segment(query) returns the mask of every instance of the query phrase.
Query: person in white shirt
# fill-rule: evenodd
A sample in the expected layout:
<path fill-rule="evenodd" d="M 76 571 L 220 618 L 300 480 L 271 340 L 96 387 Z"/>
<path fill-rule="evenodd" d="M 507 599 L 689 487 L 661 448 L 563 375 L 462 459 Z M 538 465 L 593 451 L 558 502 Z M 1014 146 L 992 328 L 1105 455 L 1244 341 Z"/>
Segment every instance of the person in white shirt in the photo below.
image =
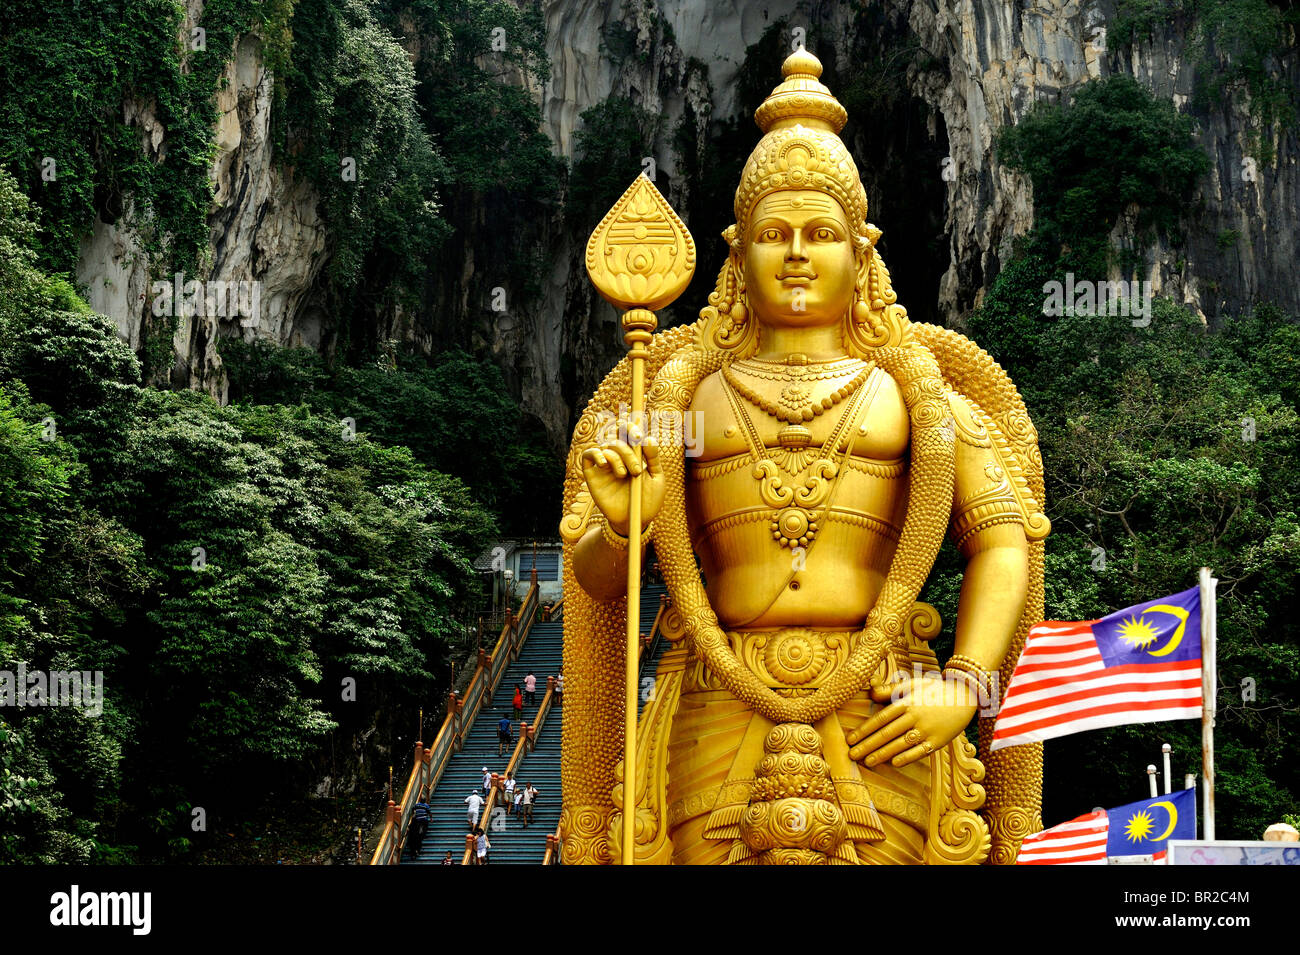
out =
<path fill-rule="evenodd" d="M 513 777 L 514 774 L 507 772 L 504 782 L 504 792 L 506 803 L 506 809 L 507 813 L 512 812 L 514 804 L 514 794 L 516 786 L 516 781 Z"/>
<path fill-rule="evenodd" d="M 485 865 L 489 864 L 488 852 L 491 847 L 486 834 L 482 828 L 477 828 L 476 833 L 475 847 L 476 849 L 476 860 L 478 865 Z"/>
<path fill-rule="evenodd" d="M 524 788 L 521 793 L 522 799 L 523 826 L 525 829 L 532 820 L 532 816 L 533 802 L 539 791 L 529 783 Z"/>
<path fill-rule="evenodd" d="M 476 791 L 472 791 L 464 801 L 469 806 L 467 815 L 469 827 L 472 829 L 476 827 L 478 823 L 481 808 L 484 802 L 483 797 Z"/>
<path fill-rule="evenodd" d="M 483 776 L 482 781 L 483 795 L 485 799 L 489 795 L 492 782 L 492 774 L 486 765 L 482 769 Z"/>
<path fill-rule="evenodd" d="M 529 706 L 535 706 L 535 700 L 537 679 L 534 673 L 530 671 L 525 678 L 524 684 L 527 697 L 527 702 Z"/>

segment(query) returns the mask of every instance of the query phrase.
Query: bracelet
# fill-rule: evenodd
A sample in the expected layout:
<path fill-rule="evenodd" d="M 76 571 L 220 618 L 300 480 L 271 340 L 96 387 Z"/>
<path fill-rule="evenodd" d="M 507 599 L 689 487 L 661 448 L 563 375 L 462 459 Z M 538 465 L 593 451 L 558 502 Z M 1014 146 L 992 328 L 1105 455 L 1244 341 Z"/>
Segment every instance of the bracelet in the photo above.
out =
<path fill-rule="evenodd" d="M 601 521 L 602 537 L 614 548 L 618 550 L 628 550 L 630 542 L 629 538 L 620 535 L 609 526 L 608 521 Z M 643 544 L 649 540 L 654 524 L 653 520 L 642 530 L 641 539 Z"/>
<path fill-rule="evenodd" d="M 954 668 L 946 668 L 942 671 L 943 677 L 958 680 L 966 685 L 978 698 L 983 697 L 987 690 L 983 683 L 974 675 L 966 671 Z"/>
<path fill-rule="evenodd" d="M 977 681 L 978 687 L 972 687 L 991 700 L 993 696 L 993 680 L 992 673 L 972 658 L 961 654 L 955 654 L 950 656 L 944 668 L 944 672 L 953 671 L 954 674 L 963 674 L 965 679 Z"/>
<path fill-rule="evenodd" d="M 626 550 L 629 546 L 629 539 L 620 535 L 612 529 L 607 521 L 601 521 L 602 536 L 609 545 L 618 550 Z"/>

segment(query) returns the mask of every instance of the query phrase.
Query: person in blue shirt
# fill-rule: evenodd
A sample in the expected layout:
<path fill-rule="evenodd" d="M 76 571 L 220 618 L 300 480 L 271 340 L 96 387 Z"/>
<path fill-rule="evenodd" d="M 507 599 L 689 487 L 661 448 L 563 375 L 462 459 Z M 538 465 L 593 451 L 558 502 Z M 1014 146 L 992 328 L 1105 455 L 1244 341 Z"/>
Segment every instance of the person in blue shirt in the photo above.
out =
<path fill-rule="evenodd" d="M 411 858 L 418 857 L 427 829 L 431 811 L 431 806 L 422 800 L 414 806 L 410 831 Z"/>
<path fill-rule="evenodd" d="M 507 714 L 503 714 L 498 725 L 498 755 L 501 756 L 504 748 L 512 743 L 511 722 Z"/>

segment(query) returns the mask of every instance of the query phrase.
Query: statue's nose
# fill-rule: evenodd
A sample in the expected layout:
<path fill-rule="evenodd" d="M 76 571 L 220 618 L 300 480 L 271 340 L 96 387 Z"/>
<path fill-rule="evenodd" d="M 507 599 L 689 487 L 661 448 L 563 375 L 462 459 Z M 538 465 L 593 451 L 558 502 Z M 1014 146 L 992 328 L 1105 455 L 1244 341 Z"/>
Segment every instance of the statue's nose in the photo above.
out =
<path fill-rule="evenodd" d="M 801 229 L 796 228 L 793 232 L 793 236 L 789 250 L 786 256 L 787 260 L 807 261 L 807 257 L 804 251 L 804 245 Z"/>

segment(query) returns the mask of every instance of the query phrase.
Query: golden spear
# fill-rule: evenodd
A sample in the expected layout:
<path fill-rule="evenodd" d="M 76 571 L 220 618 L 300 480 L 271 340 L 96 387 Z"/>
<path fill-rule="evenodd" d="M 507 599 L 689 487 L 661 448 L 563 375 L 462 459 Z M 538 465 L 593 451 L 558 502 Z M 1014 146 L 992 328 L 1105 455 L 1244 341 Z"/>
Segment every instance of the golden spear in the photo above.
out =
<path fill-rule="evenodd" d="M 622 326 L 631 364 L 631 392 L 627 431 L 638 465 L 641 460 L 641 442 L 648 432 L 644 393 L 645 361 L 657 320 L 654 312 L 672 303 L 689 286 L 696 264 L 695 245 L 688 229 L 645 174 L 636 179 L 593 231 L 586 248 L 586 268 L 593 284 L 604 299 L 623 311 Z M 622 864 L 634 864 L 635 786 L 641 556 L 641 468 L 630 478 L 625 689 L 625 711 L 622 801 Z"/>

